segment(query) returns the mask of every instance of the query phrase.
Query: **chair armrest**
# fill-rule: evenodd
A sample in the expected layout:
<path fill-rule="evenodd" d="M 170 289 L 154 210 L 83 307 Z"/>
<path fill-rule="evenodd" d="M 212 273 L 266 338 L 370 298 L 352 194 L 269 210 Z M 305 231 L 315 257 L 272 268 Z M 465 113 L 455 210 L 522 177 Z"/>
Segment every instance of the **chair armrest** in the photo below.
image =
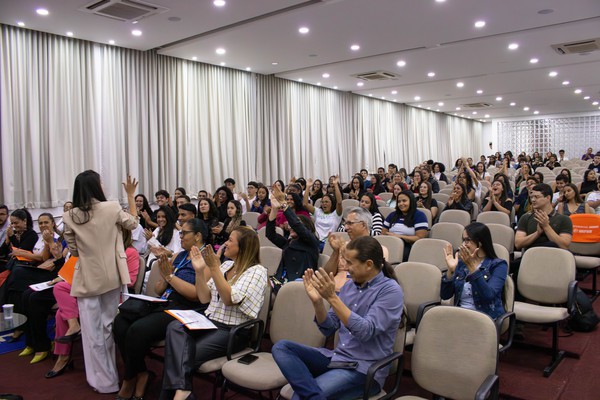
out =
<path fill-rule="evenodd" d="M 571 281 L 569 284 L 568 288 L 568 292 L 567 307 L 569 315 L 571 315 L 574 311 L 576 298 L 576 294 L 578 285 L 578 281 Z"/>
<path fill-rule="evenodd" d="M 514 335 L 516 328 L 516 314 L 513 312 L 507 312 L 498 317 L 495 321 L 496 326 L 498 335 L 498 339 L 500 339 L 502 332 L 502 326 L 505 320 L 509 317 L 508 338 L 508 342 L 499 349 L 499 352 L 502 353 L 509 349 L 511 346 L 513 341 Z"/>
<path fill-rule="evenodd" d="M 233 351 L 234 342 L 236 337 L 242 330 L 258 324 L 258 328 L 259 330 L 257 340 L 252 352 L 256 352 L 259 350 L 262 340 L 264 332 L 264 321 L 258 319 L 253 319 L 240 324 L 234 327 L 230 330 L 229 335 L 226 355 L 228 360 L 231 360 L 231 358 Z"/>
<path fill-rule="evenodd" d="M 441 305 L 441 301 L 429 301 L 431 302 L 427 302 L 420 304 L 417 312 L 415 324 L 415 332 L 417 331 L 418 327 L 423 316 L 427 309 L 434 306 L 437 306 Z"/>
<path fill-rule="evenodd" d="M 499 384 L 499 377 L 496 375 L 489 375 L 480 386 L 477 391 L 475 395 L 475 400 L 485 400 L 489 398 L 496 399 L 498 394 Z"/>
<path fill-rule="evenodd" d="M 371 389 L 374 382 L 374 378 L 377 371 L 389 365 L 396 360 L 398 360 L 398 367 L 396 373 L 396 379 L 394 389 L 388 395 L 393 395 L 397 390 L 399 386 L 402 374 L 404 357 L 403 359 L 403 353 L 398 352 L 394 352 L 388 356 L 372 364 L 367 371 L 367 375 L 365 383 L 365 387 L 363 395 L 363 400 L 368 400 L 370 397 L 369 393 Z"/>

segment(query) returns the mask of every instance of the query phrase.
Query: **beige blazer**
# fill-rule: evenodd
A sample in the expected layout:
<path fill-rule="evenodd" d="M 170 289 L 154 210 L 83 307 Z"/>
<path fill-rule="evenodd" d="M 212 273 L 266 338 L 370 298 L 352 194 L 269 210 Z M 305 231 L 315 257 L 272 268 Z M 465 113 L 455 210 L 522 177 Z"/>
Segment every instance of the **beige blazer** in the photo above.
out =
<path fill-rule="evenodd" d="M 134 230 L 138 224 L 138 217 L 134 217 L 124 210 L 118 202 L 108 201 L 95 203 L 90 213 L 90 220 L 84 224 L 76 223 L 84 220 L 84 214 L 77 208 L 63 214 L 64 228 L 64 236 L 72 256 L 79 256 L 79 262 L 74 274 L 71 295 L 75 297 L 88 297 L 100 295 L 130 283 L 125 251 L 122 238 L 122 229 Z"/>

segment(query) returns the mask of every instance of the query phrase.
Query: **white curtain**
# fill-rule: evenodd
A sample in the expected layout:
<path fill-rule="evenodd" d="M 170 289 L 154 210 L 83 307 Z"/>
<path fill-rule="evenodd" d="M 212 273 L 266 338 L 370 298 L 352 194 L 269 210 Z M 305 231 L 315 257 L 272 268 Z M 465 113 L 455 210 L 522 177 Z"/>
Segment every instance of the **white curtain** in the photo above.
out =
<path fill-rule="evenodd" d="M 121 182 L 128 173 L 140 179 L 139 191 L 152 198 L 155 191 L 162 188 L 172 192 L 176 186 L 185 186 L 192 195 L 199 189 L 215 190 L 228 177 L 235 177 L 240 191 L 250 179 L 270 184 L 275 180 L 301 176 L 326 178 L 331 174 L 339 174 L 344 181 L 363 166 L 371 170 L 391 162 L 408 168 L 428 158 L 449 162 L 463 154 L 476 156 L 481 146 L 482 124 L 475 122 L 320 87 L 157 55 L 153 52 L 142 52 L 68 38 L 2 25 L 0 45 L 0 155 L 0 202 L 12 208 L 26 206 L 32 208 L 57 207 L 70 198 L 74 178 L 81 171 L 91 168 L 101 173 L 108 198 L 122 199 Z"/>

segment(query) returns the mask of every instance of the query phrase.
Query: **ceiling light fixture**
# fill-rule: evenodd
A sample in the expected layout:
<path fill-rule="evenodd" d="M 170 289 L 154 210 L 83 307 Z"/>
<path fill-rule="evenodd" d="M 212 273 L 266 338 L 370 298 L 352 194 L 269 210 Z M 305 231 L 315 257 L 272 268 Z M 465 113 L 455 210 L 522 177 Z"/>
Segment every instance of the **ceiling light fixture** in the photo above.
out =
<path fill-rule="evenodd" d="M 142 31 L 140 30 L 133 30 L 131 31 L 132 35 L 136 36 L 140 36 L 142 35 Z"/>
<path fill-rule="evenodd" d="M 429 77 L 435 77 L 436 73 L 435 75 L 435 72 L 430 72 L 426 75 Z"/>
<path fill-rule="evenodd" d="M 585 100 L 589 100 L 590 98 L 590 96 L 586 96 L 582 98 Z"/>
<path fill-rule="evenodd" d="M 516 103 L 514 102 L 512 102 L 508 105 L 512 106 L 516 106 Z"/>
<path fill-rule="evenodd" d="M 474 23 L 475 28 L 483 28 L 486 24 L 486 22 L 482 20 L 479 20 Z"/>
<path fill-rule="evenodd" d="M 537 58 L 532 58 L 528 61 L 532 64 L 535 64 L 539 62 L 539 59 Z"/>
<path fill-rule="evenodd" d="M 115 41 L 114 40 L 110 40 L 107 42 L 111 45 L 114 45 L 115 43 Z"/>
<path fill-rule="evenodd" d="M 456 85 L 459 89 L 460 88 L 464 87 L 464 83 L 462 82 L 457 82 Z"/>
<path fill-rule="evenodd" d="M 539 112 L 540 111 L 536 110 L 532 113 L 535 115 L 539 114 Z"/>
<path fill-rule="evenodd" d="M 321 82 L 317 82 L 317 86 L 321 86 Z"/>
<path fill-rule="evenodd" d="M 225 62 L 221 62 L 220 65 L 220 66 L 224 66 L 227 64 Z"/>
<path fill-rule="evenodd" d="M 193 61 L 197 61 L 197 57 L 195 56 L 193 56 L 192 59 Z"/>
<path fill-rule="evenodd" d="M 479 113 L 477 111 L 473 111 L 472 113 L 473 115 L 477 115 Z"/>
<path fill-rule="evenodd" d="M 438 106 L 440 106 L 440 107 L 444 105 L 444 103 L 442 102 L 438 102 Z"/>
<path fill-rule="evenodd" d="M 554 71 L 550 71 L 552 72 L 549 72 L 548 76 L 551 77 L 556 77 L 558 74 L 558 72 Z"/>
<path fill-rule="evenodd" d="M 400 67 L 404 67 L 406 64 L 407 63 L 403 60 L 399 60 L 397 63 L 397 66 Z"/>
<path fill-rule="evenodd" d="M 371 93 L 369 93 L 368 96 L 371 97 L 374 95 Z"/>
<path fill-rule="evenodd" d="M 227 51 L 223 48 L 217 48 L 216 51 L 216 53 L 220 55 L 224 55 L 226 52 Z"/>
<path fill-rule="evenodd" d="M 583 92 L 582 91 L 581 89 L 578 89 L 574 90 L 574 92 L 575 94 L 579 94 Z"/>
<path fill-rule="evenodd" d="M 21 21 L 18 21 L 17 24 L 19 27 L 24 27 L 25 25 L 25 23 Z"/>
<path fill-rule="evenodd" d="M 303 78 L 299 78 L 298 80 L 299 82 L 303 82 Z"/>
<path fill-rule="evenodd" d="M 69 37 L 72 37 L 74 35 L 73 32 L 69 31 L 67 33 L 66 31 L 66 35 Z"/>
<path fill-rule="evenodd" d="M 335 86 L 332 88 L 337 90 L 338 88 L 338 86 Z"/>
<path fill-rule="evenodd" d="M 416 101 L 420 101 L 421 99 L 421 97 L 419 96 L 415 96 L 414 99 Z"/>
<path fill-rule="evenodd" d="M 398 92 L 396 90 L 392 90 L 391 93 L 392 95 L 396 95 Z"/>
<path fill-rule="evenodd" d="M 508 45 L 508 49 L 511 50 L 515 50 L 519 48 L 519 44 L 516 43 L 512 43 Z"/>
<path fill-rule="evenodd" d="M 357 86 L 361 87 L 365 85 L 364 84 L 363 82 L 359 82 L 358 81 Z"/>
<path fill-rule="evenodd" d="M 278 62 L 272 62 L 271 64 L 275 66 L 279 64 Z"/>
<path fill-rule="evenodd" d="M 245 70 L 247 71 L 251 71 L 251 67 L 246 67 Z"/>
<path fill-rule="evenodd" d="M 600 103 L 598 101 L 594 101 L 592 104 L 592 105 L 596 106 Z"/>
<path fill-rule="evenodd" d="M 529 111 L 530 108 L 529 107 L 525 107 L 524 106 L 523 111 Z"/>
<path fill-rule="evenodd" d="M 478 94 L 482 94 L 483 92 L 484 91 L 480 89 L 475 92 Z"/>
<path fill-rule="evenodd" d="M 224 0 L 214 0 L 213 3 L 216 7 L 222 7 L 226 5 L 226 1 Z"/>
<path fill-rule="evenodd" d="M 562 85 L 566 86 L 570 84 L 570 81 L 566 80 L 562 82 Z"/>
<path fill-rule="evenodd" d="M 496 101 L 501 101 L 504 99 L 500 96 L 498 96 L 497 98 L 496 96 Z"/>
<path fill-rule="evenodd" d="M 461 109 L 461 107 L 456 107 L 455 109 L 456 111 L 460 111 Z"/>
<path fill-rule="evenodd" d="M 350 48 L 352 51 L 356 51 L 360 50 L 360 46 L 358 44 L 354 44 L 350 46 Z"/>
<path fill-rule="evenodd" d="M 330 74 L 329 73 L 326 73 L 322 74 L 322 77 L 325 78 L 329 78 L 330 76 Z"/>
<path fill-rule="evenodd" d="M 484 118 L 488 118 L 491 116 L 489 114 L 485 114 L 484 117 Z"/>
<path fill-rule="evenodd" d="M 384 100 L 387 98 L 383 96 L 382 95 L 381 99 Z"/>
<path fill-rule="evenodd" d="M 298 33 L 305 34 L 309 33 L 309 31 L 310 31 L 308 27 L 300 27 L 298 31 L 300 32 Z"/>
<path fill-rule="evenodd" d="M 42 8 L 38 8 L 36 11 L 36 13 L 42 16 L 46 16 L 49 15 L 49 11 L 46 9 Z"/>

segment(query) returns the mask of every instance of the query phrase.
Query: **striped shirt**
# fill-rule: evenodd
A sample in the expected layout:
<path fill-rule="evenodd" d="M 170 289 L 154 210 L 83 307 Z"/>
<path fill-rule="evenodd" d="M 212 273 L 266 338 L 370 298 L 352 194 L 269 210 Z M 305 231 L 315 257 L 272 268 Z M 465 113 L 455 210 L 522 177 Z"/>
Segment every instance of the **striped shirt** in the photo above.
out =
<path fill-rule="evenodd" d="M 386 219 L 384 223 L 384 227 L 392 233 L 403 235 L 407 235 L 414 236 L 417 230 L 424 229 L 428 231 L 429 227 L 426 214 L 419 210 L 415 210 L 414 221 L 414 227 L 409 227 L 404 224 L 404 216 L 401 215 L 392 225 L 392 222 L 396 215 L 396 211 L 392 212 Z"/>

